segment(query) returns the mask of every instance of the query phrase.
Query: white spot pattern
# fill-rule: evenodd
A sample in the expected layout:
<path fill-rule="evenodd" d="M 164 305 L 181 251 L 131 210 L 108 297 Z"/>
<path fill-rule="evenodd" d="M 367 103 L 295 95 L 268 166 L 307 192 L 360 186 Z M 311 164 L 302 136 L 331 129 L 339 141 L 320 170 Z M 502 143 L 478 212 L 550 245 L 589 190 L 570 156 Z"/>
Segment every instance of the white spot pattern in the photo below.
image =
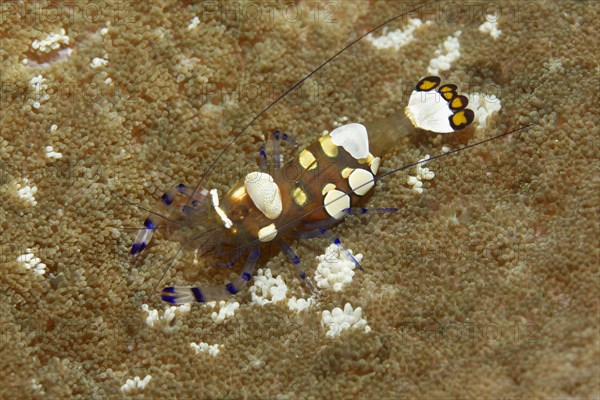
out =
<path fill-rule="evenodd" d="M 332 131 L 330 135 L 333 143 L 338 146 L 342 147 L 356 159 L 366 158 L 369 154 L 369 147 L 367 129 L 361 124 L 355 123 L 351 123 L 339 127 Z"/>
<path fill-rule="evenodd" d="M 373 174 L 366 170 L 362 169 L 355 169 L 350 175 L 348 179 L 349 184 L 354 193 L 361 196 L 365 194 L 373 187 L 374 183 L 374 179 Z"/>
<path fill-rule="evenodd" d="M 277 230 L 274 223 L 269 225 L 259 230 L 258 235 L 260 241 L 263 242 L 267 242 L 272 240 L 276 237 L 277 233 Z"/>
<path fill-rule="evenodd" d="M 324 202 L 324 206 L 327 213 L 334 218 L 339 219 L 346 215 L 344 212 L 345 209 L 350 208 L 350 197 L 340 190 L 335 189 L 330 191 L 325 195 Z"/>
<path fill-rule="evenodd" d="M 244 184 L 247 192 L 258 209 L 269 219 L 275 219 L 282 213 L 282 201 L 279 189 L 272 176 L 266 173 L 260 172 L 252 172 L 246 176 Z"/>

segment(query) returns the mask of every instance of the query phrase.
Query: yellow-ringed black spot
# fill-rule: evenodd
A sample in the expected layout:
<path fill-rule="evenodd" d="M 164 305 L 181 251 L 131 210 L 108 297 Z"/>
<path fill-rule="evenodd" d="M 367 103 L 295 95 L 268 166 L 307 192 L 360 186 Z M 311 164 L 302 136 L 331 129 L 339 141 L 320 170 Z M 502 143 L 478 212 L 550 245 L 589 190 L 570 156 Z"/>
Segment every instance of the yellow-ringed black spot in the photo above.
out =
<path fill-rule="evenodd" d="M 429 91 L 435 88 L 440 84 L 441 80 L 441 78 L 436 76 L 432 76 L 424 78 L 416 84 L 416 91 Z"/>
<path fill-rule="evenodd" d="M 452 92 L 456 93 L 457 91 L 457 86 L 453 84 L 446 84 L 442 86 L 441 86 L 439 90 L 438 91 L 443 94 L 444 93 L 448 92 Z"/>
<path fill-rule="evenodd" d="M 457 95 L 457 89 L 456 85 L 451 84 L 447 84 L 440 87 L 439 92 L 445 100 L 449 102 L 454 99 Z"/>
<path fill-rule="evenodd" d="M 450 102 L 456 94 L 457 93 L 451 92 L 443 92 L 445 93 L 441 93 L 442 97 L 447 101 Z"/>
<path fill-rule="evenodd" d="M 464 128 L 472 123 L 474 119 L 474 112 L 469 109 L 465 109 L 458 112 L 449 117 L 449 121 L 452 128 L 456 131 L 460 130 Z"/>
<path fill-rule="evenodd" d="M 449 105 L 452 111 L 459 111 L 465 108 L 468 104 L 468 100 L 466 96 L 462 95 L 459 95 L 450 101 Z"/>

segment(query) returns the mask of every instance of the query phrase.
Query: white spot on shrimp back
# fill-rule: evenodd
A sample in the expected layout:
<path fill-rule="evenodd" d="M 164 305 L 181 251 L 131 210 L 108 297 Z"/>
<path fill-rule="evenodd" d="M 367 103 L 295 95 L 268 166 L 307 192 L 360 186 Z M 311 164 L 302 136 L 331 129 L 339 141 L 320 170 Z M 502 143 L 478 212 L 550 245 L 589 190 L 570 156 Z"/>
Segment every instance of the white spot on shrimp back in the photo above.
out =
<path fill-rule="evenodd" d="M 333 130 L 330 135 L 333 143 L 338 146 L 342 147 L 356 159 L 366 158 L 369 154 L 369 147 L 367 129 L 361 124 L 355 123 L 351 123 L 339 127 Z"/>
<path fill-rule="evenodd" d="M 373 187 L 374 183 L 374 179 L 373 174 L 366 170 L 360 168 L 353 171 L 348 178 L 349 184 L 354 193 L 361 196 L 365 194 Z"/>
<path fill-rule="evenodd" d="M 272 176 L 266 173 L 260 172 L 252 172 L 246 176 L 244 184 L 247 192 L 258 209 L 269 219 L 275 219 L 282 213 L 282 201 L 279 189 Z"/>
<path fill-rule="evenodd" d="M 258 237 L 261 242 L 267 242 L 272 240 L 276 237 L 277 233 L 277 228 L 276 230 L 275 224 L 271 224 L 267 226 L 262 228 L 258 231 Z"/>
<path fill-rule="evenodd" d="M 343 211 L 350 207 L 351 202 L 350 197 L 340 190 L 335 189 L 330 191 L 325 195 L 324 202 L 324 206 L 327 213 L 331 216 L 339 220 L 347 214 Z"/>

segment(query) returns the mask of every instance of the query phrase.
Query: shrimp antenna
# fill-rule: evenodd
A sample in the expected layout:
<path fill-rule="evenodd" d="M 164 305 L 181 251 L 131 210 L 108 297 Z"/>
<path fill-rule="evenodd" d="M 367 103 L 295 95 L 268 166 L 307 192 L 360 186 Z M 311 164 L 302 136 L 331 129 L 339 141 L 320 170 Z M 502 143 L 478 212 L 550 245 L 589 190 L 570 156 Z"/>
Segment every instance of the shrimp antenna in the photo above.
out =
<path fill-rule="evenodd" d="M 389 19 L 376 26 L 352 41 L 334 54 L 305 76 L 290 87 L 272 102 L 253 117 L 251 121 L 246 124 L 240 131 L 221 151 L 204 172 L 193 191 L 188 204 L 190 203 L 191 199 L 200 187 L 218 161 L 229 149 L 232 145 L 251 125 L 276 104 L 287 95 L 337 57 L 362 39 L 386 25 L 404 16 L 424 8 L 442 0 L 432 0 L 424 3 Z"/>
<path fill-rule="evenodd" d="M 432 157 L 394 169 L 378 176 L 373 179 L 376 181 L 381 179 L 384 177 L 395 173 L 430 161 L 448 156 L 455 153 L 461 152 L 474 147 L 482 145 L 488 142 L 493 141 L 508 135 L 516 133 L 520 131 L 526 130 L 532 126 L 537 125 L 536 123 L 532 123 L 520 127 L 489 138 L 463 147 L 451 150 L 447 152 L 438 154 Z M 361 187 L 370 183 L 368 182 L 350 191 L 349 190 L 348 194 L 352 193 Z"/>

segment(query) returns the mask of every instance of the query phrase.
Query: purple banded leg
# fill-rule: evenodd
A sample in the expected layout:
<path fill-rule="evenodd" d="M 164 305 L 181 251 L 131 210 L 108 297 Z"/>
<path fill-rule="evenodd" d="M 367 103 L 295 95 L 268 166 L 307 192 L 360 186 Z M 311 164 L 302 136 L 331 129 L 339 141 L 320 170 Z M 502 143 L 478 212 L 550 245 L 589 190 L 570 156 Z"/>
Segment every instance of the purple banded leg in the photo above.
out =
<path fill-rule="evenodd" d="M 178 185 L 178 192 L 186 196 L 191 202 L 191 207 L 197 207 L 204 204 L 211 204 L 211 199 L 209 190 L 203 187 L 199 187 L 194 193 L 194 190 L 182 184 Z"/>
<path fill-rule="evenodd" d="M 352 254 L 349 250 L 346 249 L 339 238 L 331 233 L 332 232 L 325 231 L 325 229 L 321 229 L 323 235 L 329 238 L 331 242 L 337 246 L 340 250 L 343 253 L 353 262 L 360 271 L 364 272 L 364 270 L 358 261 Z"/>
<path fill-rule="evenodd" d="M 268 171 L 269 167 L 269 163 L 267 157 L 265 149 L 265 146 L 261 146 L 259 154 L 260 154 L 261 162 L 261 170 L 264 172 Z"/>
<path fill-rule="evenodd" d="M 281 139 L 291 144 L 295 147 L 299 145 L 298 141 L 291 136 L 286 133 L 282 133 L 281 135 Z"/>
<path fill-rule="evenodd" d="M 276 169 L 280 169 L 283 161 L 283 158 L 281 146 L 280 140 L 281 142 L 281 135 L 280 131 L 276 130 L 272 133 L 271 141 L 272 139 L 273 145 L 273 160 L 274 168 Z"/>
<path fill-rule="evenodd" d="M 400 209 L 396 208 L 371 208 L 351 207 L 353 208 L 348 208 L 344 210 L 345 213 L 349 215 L 354 215 L 375 214 L 380 214 L 392 212 L 396 212 Z"/>
<path fill-rule="evenodd" d="M 148 215 L 148 216 L 144 222 L 144 228 L 138 232 L 131 249 L 130 253 L 133 257 L 140 253 L 145 249 L 158 225 L 159 216 Z"/>
<path fill-rule="evenodd" d="M 173 202 L 177 193 L 185 187 L 185 185 L 179 184 L 162 195 L 161 198 L 149 214 L 144 222 L 144 229 L 139 231 L 133 244 L 130 252 L 133 257 L 140 253 L 146 248 L 150 241 L 154 232 L 159 224 L 165 220 L 165 218 L 161 216 L 167 214 L 168 208 Z"/>
<path fill-rule="evenodd" d="M 130 252 L 133 257 L 139 254 L 147 247 L 157 226 L 165 219 L 161 216 L 167 214 L 168 208 L 173 202 L 177 193 L 186 186 L 179 184 L 162 195 L 161 198 L 149 214 L 144 222 L 144 229 L 140 230 L 134 241 Z"/>
<path fill-rule="evenodd" d="M 228 283 L 226 286 L 226 290 L 231 294 L 235 294 L 241 290 L 246 283 L 250 280 L 252 276 L 259 258 L 260 253 L 258 248 L 253 248 L 250 252 L 244 266 L 242 272 L 238 278 L 233 282 Z"/>
<path fill-rule="evenodd" d="M 223 287 L 212 287 L 206 288 L 192 287 L 174 286 L 162 288 L 161 296 L 162 300 L 174 304 L 181 304 L 194 302 L 198 302 L 202 303 L 210 301 L 220 300 L 231 294 L 236 294 L 251 278 L 259 258 L 259 252 L 258 248 L 253 248 L 250 252 L 244 266 L 242 273 L 234 282 L 230 282 Z"/>
<path fill-rule="evenodd" d="M 298 146 L 298 142 L 292 137 L 286 133 L 276 130 L 272 133 L 274 160 L 274 165 L 276 169 L 279 169 L 283 163 L 283 156 L 281 146 L 281 141 L 285 141 L 295 146 Z"/>
<path fill-rule="evenodd" d="M 319 291 L 316 289 L 311 280 L 306 274 L 304 270 L 300 266 L 300 260 L 291 247 L 286 243 L 282 242 L 281 247 L 284 252 L 292 262 L 297 271 L 299 276 L 303 281 L 309 290 L 316 295 L 320 295 Z"/>
<path fill-rule="evenodd" d="M 159 224 L 166 224 L 165 222 L 177 223 L 177 217 L 172 218 L 166 217 L 173 215 L 173 204 L 184 204 L 191 199 L 192 206 L 182 205 L 181 212 L 185 213 L 192 209 L 209 201 L 207 189 L 201 188 L 197 191 L 192 199 L 193 190 L 187 187 L 183 184 L 178 184 L 163 194 L 144 222 L 144 228 L 141 229 L 135 239 L 130 252 L 133 257 L 139 254 L 146 248 L 150 241 Z"/>
<path fill-rule="evenodd" d="M 291 144 L 295 147 L 298 146 L 298 142 L 292 137 L 286 133 L 283 133 L 278 130 L 274 130 L 269 138 L 272 143 L 273 151 L 273 165 L 274 169 L 279 169 L 283 163 L 283 156 L 282 152 L 281 141 L 287 142 Z M 266 153 L 264 144 L 260 149 L 261 168 L 263 172 L 268 172 L 270 165 Z"/>

